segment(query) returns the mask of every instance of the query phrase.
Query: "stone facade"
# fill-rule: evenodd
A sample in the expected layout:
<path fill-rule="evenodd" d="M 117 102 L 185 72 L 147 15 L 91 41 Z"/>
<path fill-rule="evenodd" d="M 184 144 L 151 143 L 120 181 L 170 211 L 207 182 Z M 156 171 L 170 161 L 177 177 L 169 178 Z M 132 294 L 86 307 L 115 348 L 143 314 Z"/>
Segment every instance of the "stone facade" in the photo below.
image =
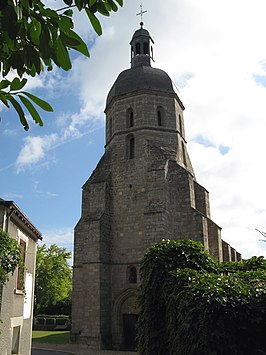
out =
<path fill-rule="evenodd" d="M 72 340 L 85 344 L 90 348 L 101 349 L 132 350 L 134 346 L 134 323 L 137 318 L 136 292 L 139 281 L 139 266 L 146 249 L 162 239 L 189 239 L 201 242 L 208 251 L 219 260 L 234 260 L 241 258 L 228 244 L 221 239 L 221 228 L 211 221 L 208 191 L 197 182 L 186 147 L 183 110 L 184 106 L 172 86 L 171 80 L 166 73 L 150 66 L 150 53 L 146 52 L 152 41 L 148 32 L 142 28 L 135 33 L 131 42 L 132 48 L 132 68 L 121 73 L 108 95 L 106 111 L 106 140 L 105 153 L 90 177 L 83 187 L 82 198 L 82 215 L 75 229 L 73 286 Z"/>
<path fill-rule="evenodd" d="M 2 322 L 0 325 L 0 355 L 7 355 L 12 354 L 31 355 L 32 328 L 33 316 L 34 292 L 35 268 L 37 241 L 41 238 L 41 234 L 18 207 L 14 202 L 0 199 L 0 228 L 9 233 L 10 236 L 18 241 L 23 251 L 23 256 L 25 264 L 25 271 L 17 269 L 14 274 L 9 276 L 9 281 L 0 290 L 0 318 Z M 20 272 L 24 273 L 23 282 L 21 283 L 18 276 Z"/>

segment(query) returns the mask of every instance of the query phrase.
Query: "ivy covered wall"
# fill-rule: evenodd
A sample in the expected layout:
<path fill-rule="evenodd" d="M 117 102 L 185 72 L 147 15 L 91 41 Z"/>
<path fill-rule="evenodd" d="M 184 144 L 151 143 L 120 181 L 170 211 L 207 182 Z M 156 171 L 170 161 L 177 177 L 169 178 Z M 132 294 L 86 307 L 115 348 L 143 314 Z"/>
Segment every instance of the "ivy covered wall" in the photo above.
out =
<path fill-rule="evenodd" d="M 266 354 L 266 260 L 262 257 L 255 257 L 242 262 L 232 262 L 220 264 L 205 251 L 201 243 L 189 241 L 174 241 L 165 240 L 154 245 L 145 255 L 142 263 L 141 272 L 142 281 L 139 298 L 140 308 L 140 314 L 138 324 L 138 350 L 141 355 L 244 355 Z"/>

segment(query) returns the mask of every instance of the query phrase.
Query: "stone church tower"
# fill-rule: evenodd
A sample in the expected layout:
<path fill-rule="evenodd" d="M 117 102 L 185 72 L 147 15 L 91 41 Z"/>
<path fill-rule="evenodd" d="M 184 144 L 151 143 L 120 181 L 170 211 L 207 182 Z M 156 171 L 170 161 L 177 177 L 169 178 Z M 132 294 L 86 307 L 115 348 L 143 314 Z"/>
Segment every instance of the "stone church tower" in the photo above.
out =
<path fill-rule="evenodd" d="M 106 141 L 105 152 L 89 179 L 83 186 L 82 199 L 82 215 L 75 229 L 73 284 L 72 339 L 95 349 L 133 350 L 135 345 L 134 339 L 135 325 L 138 313 L 136 302 L 137 287 L 139 283 L 139 266 L 146 249 L 162 239 L 190 239 L 202 242 L 206 250 L 220 260 L 237 260 L 242 256 L 221 239 L 221 228 L 211 220 L 208 193 L 196 180 L 186 146 L 183 111 L 184 106 L 174 89 L 170 78 L 164 71 L 151 67 L 153 40 L 141 22 L 141 28 L 135 32 L 131 41 L 131 68 L 120 73 L 108 95 L 106 106 Z"/>

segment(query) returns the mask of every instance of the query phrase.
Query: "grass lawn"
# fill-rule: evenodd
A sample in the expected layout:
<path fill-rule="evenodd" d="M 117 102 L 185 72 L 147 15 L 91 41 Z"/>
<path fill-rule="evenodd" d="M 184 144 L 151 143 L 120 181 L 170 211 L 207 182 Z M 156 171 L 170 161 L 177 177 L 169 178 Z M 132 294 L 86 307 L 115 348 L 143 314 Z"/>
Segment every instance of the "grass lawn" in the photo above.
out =
<path fill-rule="evenodd" d="M 41 343 L 56 344 L 68 344 L 70 340 L 70 332 L 68 331 L 36 331 L 36 330 L 32 332 L 32 341 L 35 342 Z"/>

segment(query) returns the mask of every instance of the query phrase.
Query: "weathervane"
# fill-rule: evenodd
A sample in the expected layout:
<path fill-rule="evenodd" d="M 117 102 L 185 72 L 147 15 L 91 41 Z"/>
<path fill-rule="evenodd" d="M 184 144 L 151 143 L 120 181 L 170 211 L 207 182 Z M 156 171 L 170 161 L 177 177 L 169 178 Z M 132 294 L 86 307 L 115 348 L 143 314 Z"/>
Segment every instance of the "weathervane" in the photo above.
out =
<path fill-rule="evenodd" d="M 144 12 L 143 10 L 143 6 L 141 2 L 140 7 L 141 10 L 140 13 L 136 14 L 138 17 L 140 14 L 141 18 L 141 23 L 140 24 L 142 28 L 143 25 L 143 14 L 147 13 L 146 9 Z"/>

